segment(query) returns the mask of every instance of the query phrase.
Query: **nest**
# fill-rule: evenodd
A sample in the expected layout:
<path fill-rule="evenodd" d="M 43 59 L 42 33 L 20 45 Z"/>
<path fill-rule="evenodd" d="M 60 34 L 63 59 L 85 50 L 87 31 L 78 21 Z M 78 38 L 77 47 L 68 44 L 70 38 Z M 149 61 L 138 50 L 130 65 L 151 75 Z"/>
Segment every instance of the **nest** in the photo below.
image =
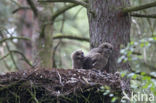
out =
<path fill-rule="evenodd" d="M 78 69 L 67 69 L 69 70 L 61 69 L 46 70 L 44 69 L 36 69 L 34 70 L 28 70 L 16 72 L 7 73 L 2 75 L 0 75 L 0 102 L 3 103 L 111 103 L 111 101 L 116 100 L 113 102 L 116 102 L 120 100 L 122 89 L 123 91 L 123 83 L 119 74 L 117 73 L 113 74 L 101 72 L 99 71 L 90 70 Z"/>

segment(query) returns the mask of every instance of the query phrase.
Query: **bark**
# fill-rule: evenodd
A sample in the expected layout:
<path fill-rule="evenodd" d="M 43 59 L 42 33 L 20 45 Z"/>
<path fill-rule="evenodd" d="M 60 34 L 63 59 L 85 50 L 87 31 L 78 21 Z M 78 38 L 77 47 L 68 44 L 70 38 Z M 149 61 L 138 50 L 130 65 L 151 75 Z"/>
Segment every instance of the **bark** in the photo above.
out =
<path fill-rule="evenodd" d="M 52 50 L 52 38 L 53 40 L 52 35 L 53 30 L 52 25 L 42 25 L 41 28 L 44 28 L 44 34 L 41 34 L 45 36 L 43 37 L 39 37 L 37 44 L 38 42 L 38 48 L 40 63 L 40 67 L 42 68 L 51 69 L 53 65 L 52 62 L 53 64 L 52 59 L 52 53 L 53 55 Z"/>
<path fill-rule="evenodd" d="M 46 5 L 46 10 L 41 11 L 39 14 L 38 21 L 39 19 L 40 28 L 39 26 L 40 32 L 39 36 L 38 38 L 36 42 L 37 42 L 37 51 L 39 55 L 40 68 L 51 69 L 52 69 L 53 66 L 52 53 L 53 55 L 52 50 L 53 52 L 52 48 L 53 46 L 52 44 L 53 40 L 52 42 L 53 38 L 53 23 L 51 22 L 51 18 L 53 9 L 53 5 Z"/>
<path fill-rule="evenodd" d="M 91 48 L 97 47 L 100 44 L 104 42 L 108 42 L 112 44 L 114 48 L 112 55 L 111 55 L 107 69 L 108 72 L 112 72 L 112 73 L 116 71 L 120 68 L 125 70 L 129 70 L 130 68 L 128 63 L 124 63 L 120 64 L 117 63 L 117 60 L 120 55 L 120 47 L 122 46 L 126 46 L 127 44 L 130 40 L 130 29 L 131 23 L 130 25 L 131 20 L 129 16 L 124 14 L 122 14 L 122 8 L 127 7 L 129 4 L 129 0 L 89 0 L 89 9 L 88 13 L 90 32 L 90 36 Z"/>

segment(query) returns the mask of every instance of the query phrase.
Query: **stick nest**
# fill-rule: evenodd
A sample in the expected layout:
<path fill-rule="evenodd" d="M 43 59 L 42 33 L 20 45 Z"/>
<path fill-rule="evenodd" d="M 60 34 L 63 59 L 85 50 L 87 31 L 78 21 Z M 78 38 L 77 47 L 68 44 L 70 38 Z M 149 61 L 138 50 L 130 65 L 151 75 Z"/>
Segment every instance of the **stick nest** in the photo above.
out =
<path fill-rule="evenodd" d="M 119 74 L 120 73 L 111 74 L 98 71 L 91 70 L 77 69 L 67 69 L 69 70 L 61 69 L 46 70 L 44 69 L 36 69 L 34 70 L 28 70 L 16 72 L 7 73 L 2 75 L 0 75 L 0 102 L 3 103 L 54 103 L 58 102 L 59 103 L 102 103 L 110 103 L 114 98 L 118 101 L 121 95 L 121 92 L 124 88 L 122 80 Z M 111 93 L 114 96 L 110 96 Z"/>

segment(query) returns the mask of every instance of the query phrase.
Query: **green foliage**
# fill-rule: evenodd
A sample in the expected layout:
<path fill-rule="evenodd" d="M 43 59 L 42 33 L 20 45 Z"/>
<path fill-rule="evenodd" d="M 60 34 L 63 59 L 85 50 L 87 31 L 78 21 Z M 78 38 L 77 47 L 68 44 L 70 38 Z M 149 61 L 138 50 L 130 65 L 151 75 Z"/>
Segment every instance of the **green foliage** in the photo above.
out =
<path fill-rule="evenodd" d="M 140 92 L 143 93 L 149 94 L 151 93 L 155 95 L 156 97 L 156 82 L 155 78 L 152 78 L 156 75 L 151 75 L 151 73 L 149 72 L 144 71 L 144 69 L 140 67 L 143 65 L 142 62 L 143 60 L 144 62 L 144 57 L 141 51 L 143 51 L 145 49 L 150 50 L 151 47 L 155 45 L 156 41 L 156 37 L 149 37 L 151 38 L 146 38 L 136 41 L 131 41 L 126 48 L 122 49 L 121 50 L 120 52 L 122 56 L 118 59 L 118 63 L 125 62 L 130 62 L 132 65 L 132 71 L 133 71 L 132 73 L 126 72 L 121 72 L 121 77 L 128 76 L 131 80 L 131 88 L 133 89 L 132 91 L 136 93 Z M 139 51 L 138 55 L 134 52 Z"/>
<path fill-rule="evenodd" d="M 132 61 L 137 61 L 139 59 L 143 59 L 143 56 L 142 55 L 138 53 L 138 54 L 139 55 L 135 54 L 135 50 L 140 50 L 141 49 L 142 50 L 144 48 L 149 49 L 150 48 L 152 44 L 156 43 L 156 37 L 152 37 L 150 38 L 145 38 L 138 41 L 137 42 L 131 41 L 126 48 L 122 49 L 121 50 L 120 52 L 122 56 L 118 59 L 118 63 L 122 62 L 123 60 L 123 62 Z"/>

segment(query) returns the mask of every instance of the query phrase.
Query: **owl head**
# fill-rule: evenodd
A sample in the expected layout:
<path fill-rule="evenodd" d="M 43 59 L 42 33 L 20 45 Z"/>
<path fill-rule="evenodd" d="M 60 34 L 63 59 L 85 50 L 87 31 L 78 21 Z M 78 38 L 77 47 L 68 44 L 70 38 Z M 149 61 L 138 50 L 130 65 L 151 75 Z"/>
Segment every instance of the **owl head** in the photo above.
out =
<path fill-rule="evenodd" d="M 102 53 L 107 54 L 111 54 L 113 49 L 113 47 L 110 43 L 106 42 L 105 42 L 101 44 L 100 44 L 98 48 L 99 48 L 99 52 Z"/>
<path fill-rule="evenodd" d="M 84 54 L 82 50 L 78 50 L 76 51 L 72 54 L 72 58 L 74 59 L 78 59 L 76 60 L 84 58 Z"/>

